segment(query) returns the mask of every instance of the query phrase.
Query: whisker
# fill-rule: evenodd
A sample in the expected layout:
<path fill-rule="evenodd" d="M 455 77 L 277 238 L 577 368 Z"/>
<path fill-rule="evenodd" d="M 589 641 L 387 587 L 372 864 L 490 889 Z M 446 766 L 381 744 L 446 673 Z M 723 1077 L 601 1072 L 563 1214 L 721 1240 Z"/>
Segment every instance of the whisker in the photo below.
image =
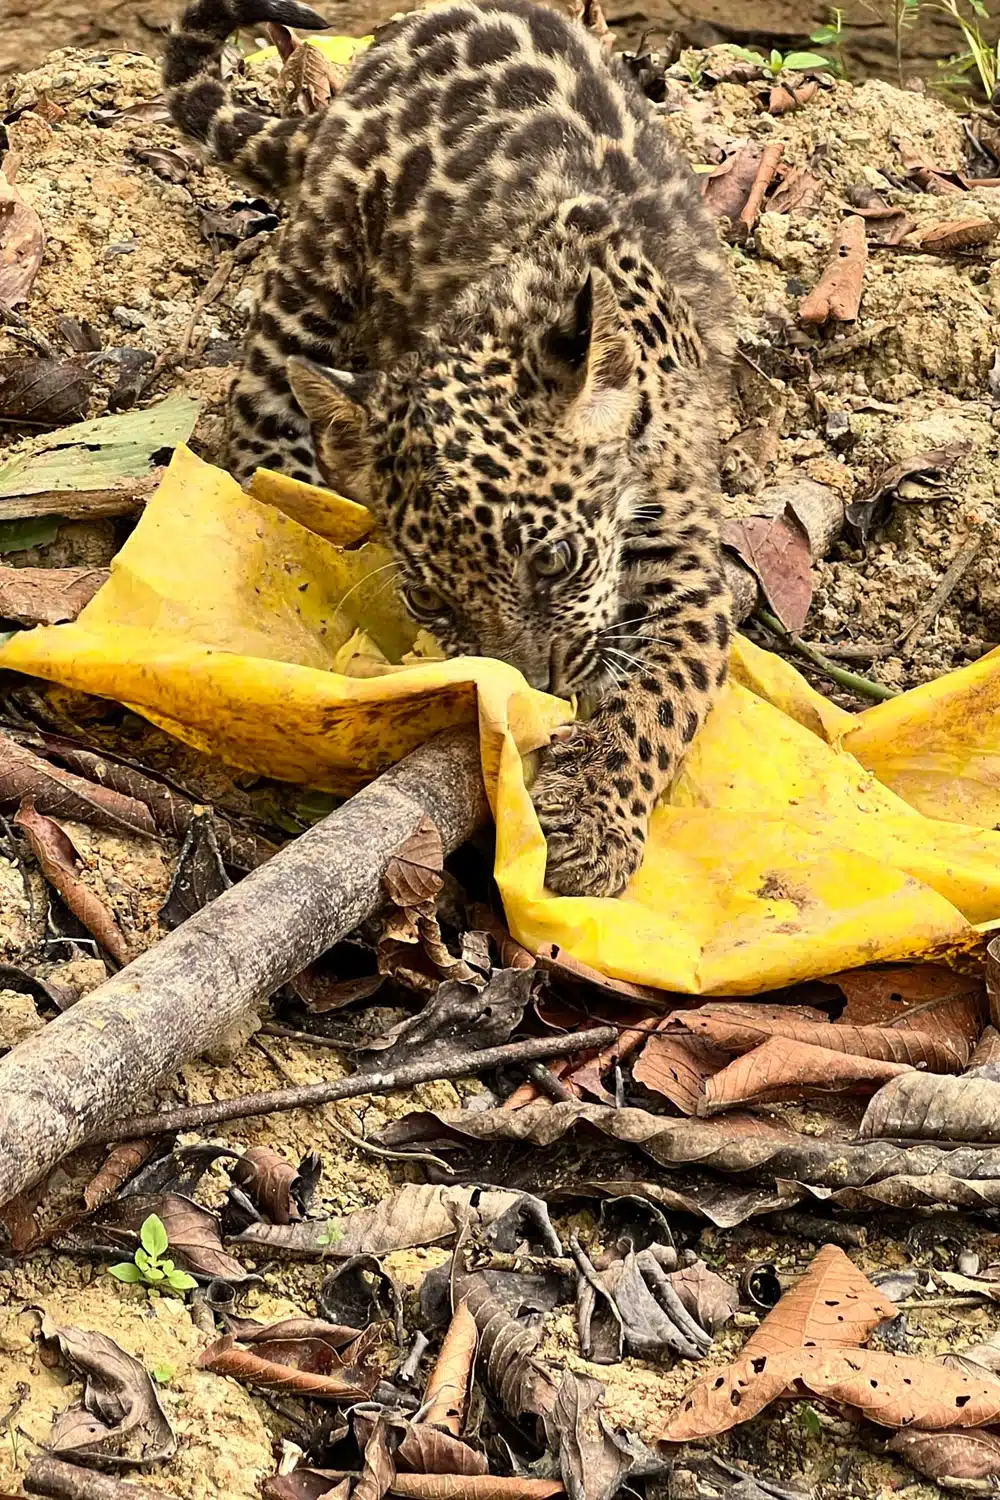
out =
<path fill-rule="evenodd" d="M 645 670 L 645 664 L 635 657 L 626 652 L 612 648 L 605 648 L 615 655 L 625 661 L 638 670 Z"/>
<path fill-rule="evenodd" d="M 398 563 L 391 561 L 359 578 L 337 603 L 337 609 L 341 609 L 357 590 L 380 574 L 391 568 L 398 569 Z"/>

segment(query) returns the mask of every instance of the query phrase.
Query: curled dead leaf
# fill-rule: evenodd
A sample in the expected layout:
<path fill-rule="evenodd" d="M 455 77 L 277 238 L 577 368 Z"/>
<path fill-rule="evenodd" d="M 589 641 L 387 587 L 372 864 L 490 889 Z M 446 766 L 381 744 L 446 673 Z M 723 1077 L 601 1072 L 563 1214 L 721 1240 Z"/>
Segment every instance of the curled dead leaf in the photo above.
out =
<path fill-rule="evenodd" d="M 852 322 L 858 318 L 868 255 L 865 221 L 860 215 L 850 215 L 843 223 L 832 242 L 830 260 L 815 288 L 800 304 L 799 315 L 802 322 L 809 324 L 823 324 L 829 321 Z"/>
<path fill-rule="evenodd" d="M 490 1475 L 474 1475 L 397 1473 L 392 1486 L 392 1493 L 410 1500 L 549 1500 L 564 1493 L 563 1486 L 558 1480 L 543 1480 L 524 1477 L 498 1477 Z"/>
<path fill-rule="evenodd" d="M 731 1055 L 702 1038 L 677 1034 L 667 1035 L 657 1031 L 647 1042 L 632 1071 L 633 1079 L 651 1091 L 667 1099 L 684 1115 L 695 1115 L 704 1097 L 706 1082 L 729 1063 Z"/>
<path fill-rule="evenodd" d="M 727 1325 L 739 1307 L 739 1289 L 717 1273 L 709 1269 L 701 1260 L 692 1265 L 669 1273 L 668 1278 L 671 1286 L 697 1324 L 712 1336 Z"/>
<path fill-rule="evenodd" d="M 851 1055 L 777 1035 L 731 1062 L 706 1081 L 704 1097 L 698 1104 L 698 1113 L 707 1116 L 729 1109 L 754 1104 L 799 1098 L 804 1095 L 849 1092 L 872 1093 L 888 1080 L 900 1074 L 915 1071 L 908 1064 Z"/>
<path fill-rule="evenodd" d="M 991 1432 L 968 1431 L 950 1432 L 925 1432 L 903 1431 L 895 1434 L 888 1443 L 888 1450 L 904 1458 L 917 1472 L 935 1481 L 995 1480 L 1000 1477 L 1000 1436 Z"/>
<path fill-rule="evenodd" d="M 916 1073 L 901 1075 L 884 1085 L 872 1099 L 859 1128 L 859 1137 L 866 1139 L 893 1137 L 927 1140 L 950 1140 L 986 1143 L 1000 1142 L 1000 1084 L 987 1078 L 944 1077 Z"/>
<path fill-rule="evenodd" d="M 109 1337 L 96 1331 L 58 1325 L 45 1315 L 41 1321 L 40 1338 L 48 1349 L 59 1354 L 84 1381 L 83 1400 L 56 1416 L 47 1446 L 54 1455 L 71 1455 L 75 1463 L 132 1467 L 168 1458 L 176 1451 L 176 1440 L 151 1379 L 141 1363 Z"/>
<path fill-rule="evenodd" d="M 53 766 L 0 730 L 0 805 L 18 803 L 29 797 L 35 809 L 46 815 L 71 819 L 116 832 L 123 831 L 156 837 L 156 824 L 147 808 L 139 801 Z"/>
<path fill-rule="evenodd" d="M 114 918 L 94 891 L 80 879 L 77 873 L 78 855 L 68 835 L 51 819 L 37 811 L 33 799 L 25 796 L 13 821 L 15 825 L 23 830 L 46 879 L 58 893 L 71 911 L 104 949 L 121 965 L 128 964 L 131 955 L 128 943 Z"/>
<path fill-rule="evenodd" d="M 248 1195 L 253 1203 L 272 1224 L 285 1225 L 302 1218 L 302 1206 L 299 1199 L 304 1183 L 302 1168 L 293 1166 L 271 1147 L 263 1146 L 248 1149 L 239 1160 L 231 1164 L 230 1171 L 232 1178 Z M 310 1188 L 315 1185 L 315 1176 L 305 1179 L 310 1182 Z"/>
<path fill-rule="evenodd" d="M 779 516 L 753 516 L 723 523 L 722 539 L 751 569 L 758 579 L 767 601 L 786 629 L 796 632 L 804 625 L 812 599 L 811 552 L 808 534 L 789 505 Z"/>
<path fill-rule="evenodd" d="M 411 907 L 435 900 L 441 889 L 444 852 L 440 833 L 430 816 L 424 816 L 415 831 L 400 847 L 388 863 L 383 880 L 387 897 L 397 907 Z"/>
<path fill-rule="evenodd" d="M 378 1367 L 366 1362 L 346 1364 L 334 1344 L 318 1339 L 274 1339 L 256 1342 L 252 1349 L 240 1349 L 230 1334 L 210 1346 L 200 1357 L 199 1366 L 256 1388 L 296 1395 L 311 1399 L 336 1402 L 356 1402 L 372 1395 L 379 1378 Z"/>
<path fill-rule="evenodd" d="M 908 236 L 908 242 L 917 243 L 922 251 L 943 254 L 990 244 L 1000 231 L 1000 222 L 980 217 L 970 217 L 924 225 Z"/>
<path fill-rule="evenodd" d="M 0 356 L 0 418 L 26 426 L 55 427 L 87 416 L 90 393 L 97 379 L 97 371 L 81 358 L 61 359 L 28 355 Z"/>
<path fill-rule="evenodd" d="M 155 1142 L 150 1139 L 138 1139 L 113 1146 L 101 1167 L 85 1188 L 83 1196 L 85 1207 L 90 1211 L 94 1211 L 115 1197 L 123 1185 L 132 1178 L 154 1150 Z"/>
<path fill-rule="evenodd" d="M 407 1471 L 423 1474 L 439 1474 L 483 1475 L 489 1473 L 486 1457 L 449 1433 L 443 1432 L 426 1420 L 409 1424 L 406 1434 L 396 1451 L 397 1462 Z"/>
<path fill-rule="evenodd" d="M 424 1421 L 429 1425 L 443 1427 L 456 1437 L 462 1433 L 472 1370 L 478 1341 L 476 1320 L 463 1300 L 455 1308 L 437 1360 L 428 1380 L 424 1398 Z"/>

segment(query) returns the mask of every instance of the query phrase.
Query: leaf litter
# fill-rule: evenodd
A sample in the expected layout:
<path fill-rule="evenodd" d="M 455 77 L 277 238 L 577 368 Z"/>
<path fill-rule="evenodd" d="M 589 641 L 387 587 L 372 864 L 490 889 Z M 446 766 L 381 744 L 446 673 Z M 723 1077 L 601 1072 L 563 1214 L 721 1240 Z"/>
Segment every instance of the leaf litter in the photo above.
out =
<path fill-rule="evenodd" d="M 738 1053 L 735 1065 L 731 1054 L 699 1035 L 696 1028 L 662 1033 L 650 1027 L 633 1051 L 621 1045 L 563 1072 L 571 1085 L 578 1087 L 585 1074 L 591 1089 L 595 1083 L 602 1091 L 605 1114 L 596 1115 L 581 1111 L 573 1116 L 581 1126 L 569 1156 L 569 1169 L 554 1172 L 550 1191 L 545 1154 L 559 1149 L 560 1131 L 541 1125 L 541 1113 L 534 1104 L 537 1116 L 531 1130 L 524 1130 L 519 1137 L 505 1136 L 499 1130 L 492 1142 L 487 1131 L 475 1137 L 475 1141 L 500 1149 L 489 1158 L 489 1177 L 482 1176 L 484 1186 L 462 1188 L 468 1195 L 463 1206 L 453 1201 L 454 1213 L 449 1218 L 446 1229 L 433 1240 L 420 1237 L 430 1232 L 432 1224 L 422 1224 L 423 1209 L 414 1200 L 406 1211 L 411 1224 L 408 1232 L 403 1226 L 407 1217 L 399 1215 L 399 1227 L 395 1230 L 395 1242 L 390 1222 L 393 1214 L 382 1210 L 383 1230 L 370 1220 L 366 1230 L 360 1223 L 345 1232 L 344 1243 L 354 1254 L 370 1254 L 375 1244 L 381 1254 L 392 1256 L 449 1254 L 457 1244 L 456 1254 L 466 1254 L 462 1249 L 463 1236 L 476 1236 L 474 1255 L 496 1258 L 497 1253 L 479 1241 L 488 1216 L 478 1211 L 484 1199 L 491 1192 L 509 1192 L 516 1199 L 516 1190 L 500 1186 L 508 1181 L 523 1183 L 525 1159 L 536 1165 L 542 1176 L 537 1185 L 543 1187 L 542 1195 L 553 1205 L 563 1203 L 561 1191 L 567 1184 L 592 1204 L 603 1187 L 594 1185 L 617 1183 L 621 1192 L 624 1180 L 613 1175 L 618 1163 L 609 1159 L 621 1137 L 638 1137 L 653 1129 L 647 1120 L 636 1121 L 634 1107 L 637 1098 L 648 1101 L 649 1096 L 658 1094 L 653 1080 L 657 1047 L 662 1052 L 661 1069 L 673 1068 L 676 1074 L 683 1063 L 689 1069 L 687 1092 L 676 1078 L 660 1090 L 651 1117 L 665 1127 L 672 1146 L 656 1146 L 669 1159 L 670 1173 L 664 1180 L 650 1181 L 649 1174 L 655 1174 L 656 1163 L 649 1154 L 638 1154 L 633 1138 L 626 1144 L 633 1176 L 626 1181 L 654 1195 L 665 1205 L 672 1223 L 678 1230 L 678 1243 L 699 1247 L 699 1235 L 706 1222 L 711 1237 L 713 1222 L 727 1221 L 732 1227 L 749 1213 L 768 1213 L 772 1207 L 796 1202 L 804 1191 L 804 1184 L 796 1182 L 792 1169 L 795 1165 L 796 1149 L 802 1159 L 798 1164 L 808 1168 L 811 1157 L 824 1156 L 826 1170 L 833 1172 L 836 1148 L 840 1143 L 855 1148 L 854 1128 L 860 1118 L 860 1107 L 855 1113 L 850 1096 L 845 1096 L 844 1115 L 809 1113 L 798 1109 L 799 1096 L 791 1083 L 791 1093 L 784 1105 L 778 1104 L 774 1114 L 767 1089 L 750 1092 L 741 1104 L 759 1111 L 755 1119 L 725 1116 L 724 1127 L 729 1131 L 728 1138 L 711 1128 L 707 1133 L 701 1127 L 714 1125 L 712 1121 L 696 1118 L 712 1087 L 726 1088 L 725 1082 L 713 1085 L 723 1072 L 759 1053 L 756 1063 L 773 1083 L 773 1071 L 768 1061 L 776 1042 L 796 1042 L 802 1051 L 797 1055 L 800 1068 L 804 1056 L 816 1044 L 797 1035 L 760 1035 L 753 1051 Z M 486 929 L 486 923 L 479 919 L 465 931 L 451 926 L 452 912 L 445 917 L 435 910 L 438 929 L 426 928 L 427 936 L 420 930 L 420 919 L 403 918 L 408 932 L 416 929 L 416 939 L 402 945 L 409 950 L 405 958 L 417 961 L 409 964 L 405 960 L 382 978 L 386 981 L 379 996 L 379 1014 L 373 1018 L 366 1033 L 358 1032 L 358 1040 L 369 1045 L 369 1056 L 376 1059 L 379 1047 L 371 1044 L 389 1042 L 380 1049 L 392 1054 L 398 1043 L 414 1048 L 433 1045 L 438 1037 L 448 1041 L 470 1017 L 474 1020 L 474 1011 L 466 1011 L 464 1005 L 475 1006 L 475 996 L 462 989 L 441 995 L 440 981 L 451 965 L 465 964 L 470 972 L 460 984 L 480 994 L 496 977 L 491 965 L 484 967 L 481 945 L 469 941 L 469 933 Z M 552 1410 L 559 1412 L 561 1431 L 550 1440 L 554 1451 L 557 1445 L 560 1455 L 560 1478 L 527 1479 L 518 1474 L 497 1475 L 492 1478 L 496 1494 L 553 1493 L 561 1483 L 571 1493 L 589 1495 L 612 1493 L 622 1474 L 637 1466 L 641 1474 L 643 1459 L 636 1457 L 628 1441 L 619 1446 L 619 1441 L 609 1436 L 604 1417 L 594 1416 L 603 1410 L 600 1383 L 591 1376 L 575 1371 L 575 1381 L 559 1382 L 559 1393 Z M 302 1175 L 295 1163 L 302 1163 L 307 1153 L 305 1147 L 311 1141 L 283 1154 L 268 1142 L 260 1143 L 259 1149 L 269 1152 L 252 1181 L 239 1188 L 259 1218 L 249 1229 L 266 1231 L 275 1228 L 306 1231 L 314 1238 L 312 1252 L 318 1256 L 318 1272 L 322 1272 L 324 1259 L 334 1256 L 339 1259 L 338 1244 L 332 1243 L 352 1216 L 343 1211 L 345 1204 L 334 1201 L 321 1189 L 321 1202 L 316 1209 L 298 1205 L 291 1185 Z M 409 1436 L 396 1446 L 391 1423 L 376 1443 L 372 1434 L 360 1450 L 351 1456 L 352 1473 L 368 1476 L 374 1482 L 376 1495 L 386 1479 L 386 1457 L 397 1469 L 395 1485 L 423 1476 L 408 1473 L 419 1466 L 399 1457 L 412 1438 L 412 1446 L 406 1451 L 413 1452 L 419 1447 L 429 1478 L 439 1486 L 438 1492 L 458 1499 L 480 1491 L 447 1485 L 444 1483 L 461 1477 L 488 1478 L 478 1471 L 485 1457 L 467 1443 L 455 1439 L 463 1454 L 471 1453 L 480 1463 L 473 1463 L 468 1474 L 449 1466 L 441 1448 L 446 1443 L 446 1433 L 425 1431 L 419 1439 L 415 1437 L 424 1424 L 410 1425 Z M 869 1196 L 868 1213 L 880 1193 L 887 1202 L 905 1186 L 927 1205 L 945 1201 L 950 1190 L 946 1183 L 963 1185 L 969 1191 L 976 1188 L 978 1179 L 931 1172 L 905 1173 L 899 1169 L 907 1158 L 904 1150 L 853 1158 L 858 1162 L 857 1181 L 852 1187 L 821 1187 L 813 1184 L 817 1191 L 829 1192 L 828 1202 L 845 1198 L 838 1211 L 847 1211 L 845 1194 L 856 1193 L 860 1205 L 865 1195 Z M 818 164 L 805 178 L 796 179 L 794 166 L 783 173 L 781 162 L 775 165 L 773 152 L 765 159 L 763 151 L 757 151 L 742 200 L 734 203 L 734 219 L 750 206 L 748 216 L 736 230 L 739 239 L 750 226 L 757 227 L 762 206 L 765 212 L 798 214 L 815 202 L 825 189 L 824 168 Z M 627 980 L 610 980 L 580 971 L 584 966 L 578 966 L 570 981 L 573 959 L 563 954 L 561 972 L 558 963 L 547 966 L 548 982 L 579 1007 L 585 995 L 584 1009 L 591 1015 L 596 1008 L 606 1014 L 616 998 L 650 1002 L 652 1019 L 676 1006 L 676 998 L 629 985 Z M 861 1057 L 840 1044 L 845 1042 L 842 1034 L 835 1054 L 830 1048 L 833 1046 L 826 1031 L 819 1040 L 829 1069 L 835 1063 L 849 1067 L 860 1061 L 886 1062 L 897 1067 L 926 1067 L 929 1062 L 961 1066 L 966 1037 L 971 1045 L 977 1040 L 975 1029 L 957 1020 L 954 1024 L 947 1021 L 935 1032 L 926 1054 L 913 1062 L 907 1057 L 898 1062 L 893 1061 L 900 1045 L 898 1038 L 876 1043 L 869 1034 L 857 1044 L 891 1051 L 889 1059 L 868 1057 L 867 1050 Z M 714 1304 L 718 1311 L 713 1315 L 721 1319 L 732 1297 L 708 1280 L 717 1271 L 698 1271 L 694 1264 L 665 1271 L 661 1262 L 654 1262 L 671 1282 L 679 1298 L 682 1286 L 690 1293 L 690 1304 L 685 1302 L 688 1314 L 703 1327 L 714 1318 L 709 1315 Z M 632 1249 L 621 1247 L 608 1264 L 602 1263 L 605 1252 L 599 1238 L 585 1238 L 592 1263 L 602 1277 L 609 1271 L 609 1265 L 618 1264 L 628 1270 L 629 1278 L 626 1285 L 634 1300 L 638 1298 L 636 1275 L 652 1297 L 649 1268 L 645 1278 L 639 1265 L 642 1255 L 650 1248 L 647 1244 Z M 871 1002 L 870 1013 L 851 1014 L 850 1007 L 841 1019 L 813 1018 L 808 1024 L 821 1027 L 838 1027 L 843 1032 L 850 1025 L 865 1030 L 896 1029 L 899 1001 Z M 941 498 L 945 488 L 935 479 L 932 470 L 923 471 L 918 467 L 897 481 L 898 488 L 891 491 L 892 499 L 909 500 L 916 505 Z M 366 1207 L 362 1212 L 369 1212 L 376 1198 L 379 1207 L 394 1196 L 384 1190 L 387 1181 L 382 1163 L 367 1158 L 354 1177 L 362 1182 Z M 159 155 L 138 159 L 157 176 L 168 177 L 190 171 L 190 163 L 177 162 L 167 154 L 167 148 L 159 145 Z M 154 448 L 142 459 L 134 459 L 137 472 L 125 478 L 126 489 L 123 502 L 134 506 L 138 497 L 141 504 L 141 481 L 156 451 Z M 337 1003 L 345 1000 L 348 1010 L 373 997 L 374 990 L 364 991 L 373 981 L 344 979 Z M 443 1118 L 464 1100 L 489 1099 L 489 1094 L 467 1094 L 448 1091 L 442 1096 L 417 1101 L 440 1110 Z M 815 1141 L 819 1126 L 833 1134 L 829 1138 L 830 1151 L 809 1152 L 809 1133 L 804 1145 L 795 1145 L 796 1125 L 806 1120 Z M 115 1162 L 111 1181 L 101 1186 L 100 1196 L 110 1192 L 111 1198 L 105 1198 L 104 1206 L 113 1201 L 114 1184 L 119 1173 L 123 1183 L 137 1165 L 133 1157 Z M 695 1118 L 690 1133 L 671 1132 L 677 1122 L 672 1112 L 664 1114 L 664 1100 L 671 1110 L 683 1100 Z M 329 1462 L 331 1455 L 316 1455 L 327 1460 L 324 1487 L 315 1493 L 322 1493 L 338 1484 L 345 1500 L 352 1481 L 339 1478 L 336 1463 Z M 511 1007 L 511 1027 L 536 1024 L 527 990 L 519 1009 L 516 1003 Z M 297 109 L 311 109 L 317 105 L 303 79 L 297 84 L 293 102 Z M 413 899 L 399 903 L 400 912 L 429 901 L 436 902 L 440 894 L 437 888 L 431 896 L 416 889 L 408 893 Z M 868 1169 L 877 1158 L 883 1164 L 893 1160 L 896 1170 L 881 1181 Z M 76 774 L 92 777 L 91 785 L 97 786 L 96 764 L 79 761 L 69 769 Z M 237 1337 L 238 1329 L 229 1334 L 238 1350 L 251 1355 L 260 1340 Z M 378 1106 L 371 1110 L 373 1144 L 382 1138 L 376 1132 L 388 1122 Z M 353 1179 L 349 1184 L 338 1182 L 336 1191 L 354 1207 L 357 1190 Z M 557 1378 L 564 1363 L 567 1350 L 572 1354 L 576 1347 L 568 1342 L 560 1348 L 558 1358 L 551 1365 Z M 301 1287 L 307 1283 L 295 1282 L 296 1268 L 280 1269 L 277 1274 L 283 1282 L 286 1276 L 294 1279 L 288 1283 L 297 1288 L 295 1296 L 302 1296 Z M 100 815 L 95 797 L 92 808 L 77 809 L 88 814 L 82 819 L 88 826 L 96 826 Z M 502 1091 L 518 1084 L 518 1078 L 488 1079 L 490 1088 Z M 161 823 L 151 803 L 136 795 L 134 799 L 153 812 L 159 832 L 170 837 L 176 836 Z M 924 1083 L 934 1083 L 937 1087 L 957 1080 L 944 1075 L 917 1075 Z M 724 1342 L 739 1336 L 724 1319 L 716 1330 Z M 230 867 L 229 852 L 220 835 L 218 868 Z M 252 833 L 245 825 L 237 831 L 246 845 L 253 846 L 260 825 Z M 632 1009 L 626 1017 L 616 1010 L 614 1019 L 622 1021 L 624 1041 L 625 1028 L 635 1029 Z M 691 1164 L 709 1160 L 718 1170 L 714 1175 L 698 1171 Z M 978 1439 L 979 1433 L 941 1433 L 942 1439 Z M 192 1244 L 181 1218 L 175 1231 L 182 1244 Z M 286 1018 L 294 1011 L 296 1000 L 292 994 L 282 998 Z M 37 799 L 42 812 L 61 817 L 72 815 L 64 810 L 47 807 Z M 990 1178 L 978 1180 L 978 1190 L 984 1198 L 989 1196 Z M 941 1164 L 941 1157 L 932 1154 L 910 1160 Z M 746 1180 L 748 1173 L 757 1172 L 764 1179 L 758 1187 Z M 82 486 L 84 494 L 97 493 L 90 475 Z M 731 1241 L 705 1240 L 705 1248 L 723 1244 L 728 1254 Z M 702 1205 L 714 1205 L 716 1220 L 705 1218 Z M 424 999 L 438 1002 L 422 1016 L 419 1006 Z M 275 1054 L 287 1065 L 289 1049 L 281 1045 Z M 176 798 L 179 815 L 185 806 L 190 807 L 193 799 Z M 471 1166 L 473 1176 L 477 1162 L 466 1154 L 463 1171 Z M 149 111 L 149 119 L 155 118 L 156 104 L 134 106 Z M 301 1465 L 285 1477 L 291 1479 L 297 1472 L 305 1476 L 309 1465 Z M 925 1434 L 909 1430 L 900 1436 L 922 1440 Z M 874 971 L 869 985 L 873 992 L 878 986 L 879 971 Z M 667 1369 L 667 1362 L 659 1369 L 661 1379 L 676 1372 Z M 642 1086 L 649 1094 L 633 1095 L 633 1083 Z M 738 1260 L 737 1240 L 731 1242 L 733 1260 Z M 540 1346 L 551 1356 L 552 1344 L 535 1345 L 535 1354 Z M 934 226 L 924 229 L 924 238 L 930 235 L 933 246 Z M 614 1114 L 627 1116 L 611 1129 Z M 623 1099 L 626 1110 L 614 1110 L 614 1103 Z M 496 1448 L 490 1450 L 492 1466 L 497 1467 Z M 262 209 L 246 211 L 260 221 Z M 203 886 L 200 895 L 211 898 L 211 888 Z M 649 1318 L 654 1316 L 646 1303 L 639 1303 Z M 921 458 L 921 445 L 914 444 L 911 451 Z M 972 1154 L 955 1160 L 971 1165 Z M 134 795 L 123 787 L 116 787 L 123 797 Z M 950 221 L 943 221 L 945 246 Z M 759 1224 L 758 1236 L 768 1232 L 766 1224 Z M 249 1244 L 239 1249 L 239 1255 L 250 1254 Z M 421 878 L 419 870 L 409 872 L 415 881 Z M 933 443 L 923 444 L 923 451 L 933 451 Z M 231 195 L 216 206 L 225 209 Z M 433 859 L 423 867 L 434 872 Z M 270 1254 L 266 1241 L 262 1241 L 264 1255 Z M 377 944 L 377 934 L 369 933 L 369 940 Z M 59 492 L 64 496 L 74 492 L 69 487 Z M 784 203 L 779 195 L 787 188 L 787 199 Z M 406 862 L 420 866 L 407 853 Z M 312 1130 L 320 1132 L 320 1124 L 317 1118 Z M 259 1289 L 245 1295 L 264 1296 Z M 451 1135 L 450 1123 L 440 1128 Z M 456 1272 L 457 1275 L 471 1274 L 474 1269 Z M 320 1476 L 322 1464 L 311 1471 Z M 580 1196 L 571 1201 L 578 1210 Z M 371 1463 L 366 1462 L 368 1449 L 371 1448 Z M 436 1454 L 427 1465 L 427 1453 Z M 609 1367 L 601 1367 L 602 1380 Z M 127 836 L 133 836 L 133 830 L 122 830 Z M 692 1065 L 692 1057 L 698 1058 L 698 1067 Z M 149 1205 L 140 1202 L 139 1213 Z M 191 1076 L 205 1078 L 192 1069 Z M 306 1215 L 303 1219 L 295 1218 L 297 1212 Z M 921 969 L 909 970 L 919 977 Z M 388 1354 L 390 1346 L 383 1346 L 383 1353 Z M 206 1260 L 206 1275 L 212 1261 Z M 731 1287 L 723 1276 L 717 1279 Z M 207 1281 L 202 1291 L 211 1291 Z M 458 1456 L 451 1450 L 453 1464 Z M 523 1154 L 519 1165 L 516 1152 Z M 852 1151 L 845 1152 L 846 1158 L 852 1158 Z M 551 1246 L 544 1253 L 553 1256 Z M 717 1303 L 711 1303 L 710 1289 Z M 478 1434 L 473 1434 L 472 1441 L 478 1442 Z M 531 1139 L 533 1133 L 539 1137 L 537 1142 Z M 811 1174 L 807 1169 L 801 1175 L 807 1177 Z M 753 202 L 753 189 L 759 201 Z M 676 1375 L 686 1378 L 682 1369 Z M 389 1360 L 382 1361 L 388 1371 Z M 670 1089 L 678 1096 L 672 1100 Z M 862 977 L 859 987 L 866 988 Z M 235 1137 L 239 1145 L 247 1143 Z M 198 1233 L 194 1234 L 194 1243 L 198 1242 Z M 915 1045 L 907 1038 L 906 1046 Z M 473 1389 L 472 1400 L 476 1400 L 476 1391 Z M 815 101 L 810 102 L 810 109 L 815 107 Z M 802 194 L 796 203 L 795 194 Z M 287 1214 L 286 1224 L 280 1222 Z M 656 1303 L 662 1313 L 662 1304 Z"/>

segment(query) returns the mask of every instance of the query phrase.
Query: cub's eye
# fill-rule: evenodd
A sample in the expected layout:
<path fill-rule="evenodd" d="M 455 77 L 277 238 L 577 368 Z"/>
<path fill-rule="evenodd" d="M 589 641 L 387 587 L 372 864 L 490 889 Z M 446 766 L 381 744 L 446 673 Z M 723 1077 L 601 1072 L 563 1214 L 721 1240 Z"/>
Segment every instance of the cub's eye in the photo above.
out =
<path fill-rule="evenodd" d="M 576 552 L 572 543 L 564 538 L 553 543 L 542 544 L 532 555 L 531 563 L 536 574 L 544 578 L 554 578 L 572 573 L 575 569 L 577 561 Z"/>
<path fill-rule="evenodd" d="M 412 615 L 419 620 L 435 620 L 447 611 L 443 596 L 432 588 L 421 586 L 411 586 L 404 589 L 404 600 Z"/>

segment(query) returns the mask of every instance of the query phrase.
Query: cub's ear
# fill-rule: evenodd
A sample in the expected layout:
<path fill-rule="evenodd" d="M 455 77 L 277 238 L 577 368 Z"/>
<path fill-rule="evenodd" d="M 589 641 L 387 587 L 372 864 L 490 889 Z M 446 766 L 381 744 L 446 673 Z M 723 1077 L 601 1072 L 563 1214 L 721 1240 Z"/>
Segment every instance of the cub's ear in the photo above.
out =
<path fill-rule="evenodd" d="M 615 290 L 605 272 L 593 267 L 570 309 L 569 318 L 550 333 L 547 350 L 564 366 L 572 393 L 564 421 L 579 435 L 599 439 L 626 435 L 638 399 L 633 380 L 638 361 L 637 351 L 624 323 Z"/>
<path fill-rule="evenodd" d="M 304 358 L 292 357 L 287 361 L 287 373 L 290 387 L 298 405 L 313 427 L 318 459 L 330 483 L 350 497 L 359 498 L 368 488 L 366 475 L 371 461 L 370 425 L 372 412 L 385 381 L 383 374 L 358 374 L 321 367 Z"/>

